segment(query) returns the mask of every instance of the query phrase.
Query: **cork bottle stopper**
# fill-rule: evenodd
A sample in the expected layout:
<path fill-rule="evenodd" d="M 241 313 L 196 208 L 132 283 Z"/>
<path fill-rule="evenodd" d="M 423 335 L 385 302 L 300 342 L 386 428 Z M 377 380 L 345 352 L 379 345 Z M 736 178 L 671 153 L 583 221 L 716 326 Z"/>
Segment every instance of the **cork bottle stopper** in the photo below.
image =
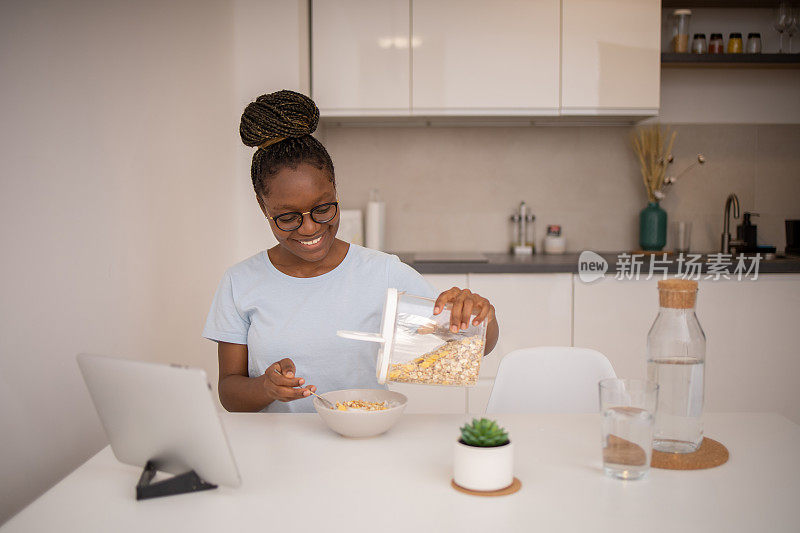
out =
<path fill-rule="evenodd" d="M 696 297 L 698 286 L 696 281 L 677 279 L 670 279 L 658 281 L 659 301 L 661 307 L 680 309 L 687 309 L 694 308 L 696 301 Z"/>

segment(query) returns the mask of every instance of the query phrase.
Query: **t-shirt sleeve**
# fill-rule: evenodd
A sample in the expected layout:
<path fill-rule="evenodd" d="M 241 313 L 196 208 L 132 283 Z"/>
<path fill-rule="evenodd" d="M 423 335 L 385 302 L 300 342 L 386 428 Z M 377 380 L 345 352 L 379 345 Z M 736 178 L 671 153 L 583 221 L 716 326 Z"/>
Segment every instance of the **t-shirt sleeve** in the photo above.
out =
<path fill-rule="evenodd" d="M 410 266 L 400 261 L 397 256 L 391 256 L 388 267 L 389 279 L 389 287 L 404 291 L 410 294 L 434 299 L 438 296 L 438 292 L 434 288 L 424 277 Z"/>
<path fill-rule="evenodd" d="M 239 344 L 247 344 L 247 336 L 250 324 L 249 320 L 241 315 L 236 304 L 233 284 L 230 272 L 226 272 L 219 285 L 212 303 L 203 332 L 202 336 L 210 340 Z"/>

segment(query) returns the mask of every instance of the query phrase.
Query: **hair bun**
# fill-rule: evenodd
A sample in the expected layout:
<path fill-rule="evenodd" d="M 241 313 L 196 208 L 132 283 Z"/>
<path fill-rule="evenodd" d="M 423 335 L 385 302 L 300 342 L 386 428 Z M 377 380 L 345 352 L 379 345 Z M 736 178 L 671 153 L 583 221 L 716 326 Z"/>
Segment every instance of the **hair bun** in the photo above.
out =
<path fill-rule="evenodd" d="M 273 139 L 300 137 L 311 134 L 316 130 L 319 119 L 319 110 L 313 101 L 305 95 L 289 90 L 283 90 L 260 96 L 246 107 L 242 115 L 240 125 L 240 135 L 244 144 L 248 146 L 259 146 Z"/>

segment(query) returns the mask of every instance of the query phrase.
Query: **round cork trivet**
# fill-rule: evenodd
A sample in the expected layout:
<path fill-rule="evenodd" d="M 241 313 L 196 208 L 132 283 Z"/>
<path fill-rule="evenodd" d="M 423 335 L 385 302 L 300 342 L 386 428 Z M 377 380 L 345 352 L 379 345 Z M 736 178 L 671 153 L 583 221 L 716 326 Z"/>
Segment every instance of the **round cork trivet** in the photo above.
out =
<path fill-rule="evenodd" d="M 652 451 L 651 467 L 660 469 L 683 470 L 694 470 L 712 468 L 723 464 L 729 460 L 729 451 L 724 445 L 717 441 L 704 436 L 701 446 L 695 452 L 682 454 L 680 453 L 667 453 L 654 450 Z"/>
<path fill-rule="evenodd" d="M 478 496 L 490 497 L 507 495 L 515 493 L 521 489 L 521 482 L 518 478 L 514 477 L 512 484 L 505 488 L 492 491 L 477 491 L 464 488 L 459 485 L 451 478 L 451 486 L 458 491 L 467 494 Z"/>

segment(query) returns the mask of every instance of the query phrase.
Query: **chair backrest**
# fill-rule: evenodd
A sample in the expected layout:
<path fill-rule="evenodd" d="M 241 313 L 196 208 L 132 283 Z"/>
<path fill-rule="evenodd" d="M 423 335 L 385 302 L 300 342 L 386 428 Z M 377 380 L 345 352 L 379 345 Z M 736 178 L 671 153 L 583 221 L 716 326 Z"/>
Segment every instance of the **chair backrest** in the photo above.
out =
<path fill-rule="evenodd" d="M 613 367 L 603 354 L 593 349 L 568 347 L 536 347 L 516 350 L 509 353 L 501 360 L 485 413 L 586 413 L 599 411 L 598 380 L 616 377 Z"/>

